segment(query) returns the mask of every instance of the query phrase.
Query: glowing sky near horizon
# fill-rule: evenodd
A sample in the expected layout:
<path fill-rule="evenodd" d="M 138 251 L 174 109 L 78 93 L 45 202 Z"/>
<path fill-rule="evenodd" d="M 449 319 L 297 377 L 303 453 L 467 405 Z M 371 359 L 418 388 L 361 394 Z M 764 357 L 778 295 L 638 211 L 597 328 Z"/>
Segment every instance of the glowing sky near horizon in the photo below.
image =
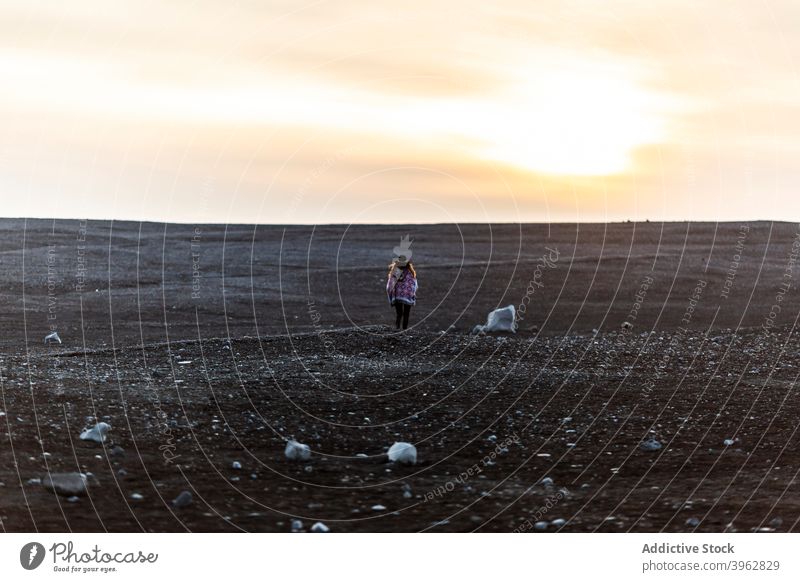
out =
<path fill-rule="evenodd" d="M 676 220 L 799 219 L 800 81 L 798 73 L 800 10 L 796 2 L 603 2 L 550 0 L 505 2 L 257 2 L 80 0 L 75 2 L 5 0 L 0 6 L 0 185 L 4 216 L 75 217 L 202 222 L 328 223 L 379 222 Z"/>

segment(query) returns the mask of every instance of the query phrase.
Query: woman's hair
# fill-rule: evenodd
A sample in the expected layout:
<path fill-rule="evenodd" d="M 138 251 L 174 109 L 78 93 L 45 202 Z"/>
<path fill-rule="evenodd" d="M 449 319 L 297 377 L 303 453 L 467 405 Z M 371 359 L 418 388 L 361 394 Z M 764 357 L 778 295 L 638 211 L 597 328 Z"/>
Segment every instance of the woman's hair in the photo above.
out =
<path fill-rule="evenodd" d="M 411 259 L 407 263 L 407 267 L 415 279 L 418 278 Z M 397 265 L 397 261 L 392 261 L 389 266 L 388 276 L 392 276 L 391 275 Z"/>

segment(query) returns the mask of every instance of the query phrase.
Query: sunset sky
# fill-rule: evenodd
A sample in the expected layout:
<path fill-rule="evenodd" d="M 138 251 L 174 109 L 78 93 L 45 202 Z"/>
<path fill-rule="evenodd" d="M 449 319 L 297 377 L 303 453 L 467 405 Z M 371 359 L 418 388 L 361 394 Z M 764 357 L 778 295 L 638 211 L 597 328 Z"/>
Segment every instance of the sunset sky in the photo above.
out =
<path fill-rule="evenodd" d="M 4 216 L 77 217 L 194 222 L 295 223 L 778 219 L 800 221 L 800 4 L 795 0 L 754 2 L 524 0 L 517 2 L 351 2 L 227 1 L 3 0 L 0 4 L 0 180 Z"/>

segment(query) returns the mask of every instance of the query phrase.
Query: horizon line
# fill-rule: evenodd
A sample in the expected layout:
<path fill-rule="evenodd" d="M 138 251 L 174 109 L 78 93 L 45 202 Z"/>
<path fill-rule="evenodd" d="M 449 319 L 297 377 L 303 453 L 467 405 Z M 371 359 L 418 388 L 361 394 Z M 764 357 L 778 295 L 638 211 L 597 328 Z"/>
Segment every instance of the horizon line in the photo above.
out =
<path fill-rule="evenodd" d="M 179 220 L 175 221 L 155 220 L 139 220 L 131 218 L 96 218 L 0 216 L 0 220 L 43 221 L 47 222 L 62 221 L 116 222 L 161 225 L 210 226 L 259 226 L 282 227 L 344 227 L 367 226 L 430 226 L 453 225 L 484 225 L 488 224 L 505 226 L 520 225 L 593 225 L 628 224 L 723 224 L 746 223 L 800 224 L 800 221 L 767 219 L 762 218 L 754 219 L 699 220 L 681 219 L 660 220 L 650 219 L 637 220 L 627 219 L 604 221 L 597 220 L 575 221 L 482 221 L 426 222 L 358 222 L 348 223 L 342 222 L 316 223 L 244 222 L 200 222 Z"/>

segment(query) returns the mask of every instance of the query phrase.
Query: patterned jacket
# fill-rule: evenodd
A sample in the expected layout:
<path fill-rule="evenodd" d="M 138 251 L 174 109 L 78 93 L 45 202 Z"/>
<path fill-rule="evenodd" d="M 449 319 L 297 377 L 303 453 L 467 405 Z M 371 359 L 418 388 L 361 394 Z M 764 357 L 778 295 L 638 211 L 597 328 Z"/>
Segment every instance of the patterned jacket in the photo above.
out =
<path fill-rule="evenodd" d="M 405 303 L 411 305 L 415 305 L 418 286 L 417 280 L 408 267 L 400 268 L 396 266 L 389 275 L 386 287 L 387 294 L 391 305 L 395 305 L 396 302 Z"/>

